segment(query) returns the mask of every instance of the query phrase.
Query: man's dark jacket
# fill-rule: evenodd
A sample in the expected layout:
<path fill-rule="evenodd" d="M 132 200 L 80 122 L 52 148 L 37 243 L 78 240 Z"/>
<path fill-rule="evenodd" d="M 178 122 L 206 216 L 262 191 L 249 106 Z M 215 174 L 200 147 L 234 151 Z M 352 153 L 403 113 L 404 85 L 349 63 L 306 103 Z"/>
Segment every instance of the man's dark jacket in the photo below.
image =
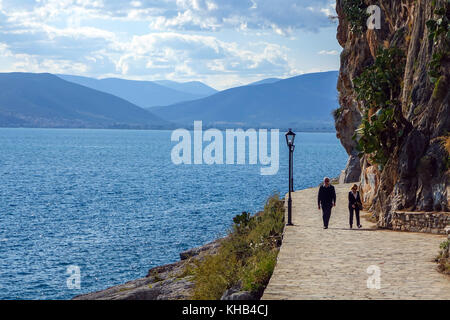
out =
<path fill-rule="evenodd" d="M 323 184 L 319 189 L 318 200 L 318 205 L 323 207 L 324 208 L 331 208 L 336 201 L 336 194 L 334 186 L 330 185 L 326 188 Z"/>

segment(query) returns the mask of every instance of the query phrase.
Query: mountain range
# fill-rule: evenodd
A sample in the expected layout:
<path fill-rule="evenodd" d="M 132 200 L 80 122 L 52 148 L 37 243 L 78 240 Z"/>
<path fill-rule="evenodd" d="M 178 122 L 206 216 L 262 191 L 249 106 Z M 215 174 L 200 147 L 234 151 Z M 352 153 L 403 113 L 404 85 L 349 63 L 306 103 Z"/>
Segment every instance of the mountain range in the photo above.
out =
<path fill-rule="evenodd" d="M 45 127 L 68 128 L 119 128 L 158 129 L 173 127 L 170 123 L 131 103 L 115 96 L 63 80 L 55 75 L 47 74 L 13 73 L 0 74 L 0 126 L 7 127 Z"/>
<path fill-rule="evenodd" d="M 277 78 L 267 78 L 269 79 L 265 79 L 248 84 L 248 86 L 260 85 L 263 84 L 269 84 L 277 82 L 283 79 Z"/>
<path fill-rule="evenodd" d="M 57 76 L 67 81 L 79 84 L 90 88 L 117 96 L 143 108 L 155 106 L 163 106 L 185 101 L 200 99 L 218 92 L 216 90 L 200 82 L 194 82 L 180 83 L 172 81 L 158 81 L 154 82 L 148 81 L 139 81 L 119 79 L 115 78 L 97 79 L 85 77 L 66 75 L 59 75 Z"/>
<path fill-rule="evenodd" d="M 307 74 L 287 79 L 269 79 L 258 84 L 253 84 L 223 91 L 202 99 L 175 104 L 170 106 L 149 108 L 151 112 L 164 119 L 187 126 L 197 120 L 202 120 L 206 126 L 225 127 L 268 127 L 285 128 L 290 127 L 301 130 L 329 131 L 334 129 L 334 122 L 330 112 L 338 107 L 336 87 L 338 72 L 330 72 Z"/>
<path fill-rule="evenodd" d="M 103 128 L 170 129 L 176 127 L 190 128 L 195 120 L 202 120 L 205 126 L 222 128 L 231 127 L 244 127 L 289 128 L 310 131 L 334 131 L 334 122 L 330 112 L 338 106 L 336 85 L 338 75 L 337 71 L 302 75 L 287 79 L 270 78 L 247 85 L 218 92 L 218 91 L 200 82 L 181 83 L 170 81 L 136 81 L 110 78 L 101 80 L 79 76 L 25 73 L 0 73 L 0 126 L 9 127 Z"/>

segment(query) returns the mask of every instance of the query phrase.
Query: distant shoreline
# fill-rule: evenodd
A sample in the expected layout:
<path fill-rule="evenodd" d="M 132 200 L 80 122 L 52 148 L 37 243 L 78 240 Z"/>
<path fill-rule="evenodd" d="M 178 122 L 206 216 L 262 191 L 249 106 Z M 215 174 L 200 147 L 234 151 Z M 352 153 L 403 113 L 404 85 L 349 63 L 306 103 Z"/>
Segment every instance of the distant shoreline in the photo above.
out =
<path fill-rule="evenodd" d="M 70 128 L 66 127 L 20 127 L 0 126 L 0 129 L 33 129 L 56 130 L 101 130 L 106 131 L 106 130 L 129 131 L 171 131 L 175 130 L 179 128 L 185 128 L 193 132 L 193 129 L 188 127 L 184 127 L 181 125 L 173 128 L 163 128 L 159 129 L 155 128 L 154 129 L 140 128 L 87 128 L 79 127 L 81 128 L 73 127 Z M 336 130 L 317 130 L 297 129 L 293 128 L 293 131 L 300 133 L 336 133 Z M 278 129 L 282 132 L 290 130 L 287 128 L 260 127 L 237 127 L 233 129 L 241 129 L 246 130 L 251 128 L 254 129 Z M 220 127 L 214 127 L 215 129 L 224 130 L 222 131 L 232 128 Z M 214 128 L 210 126 L 205 126 L 204 129 L 206 130 Z"/>

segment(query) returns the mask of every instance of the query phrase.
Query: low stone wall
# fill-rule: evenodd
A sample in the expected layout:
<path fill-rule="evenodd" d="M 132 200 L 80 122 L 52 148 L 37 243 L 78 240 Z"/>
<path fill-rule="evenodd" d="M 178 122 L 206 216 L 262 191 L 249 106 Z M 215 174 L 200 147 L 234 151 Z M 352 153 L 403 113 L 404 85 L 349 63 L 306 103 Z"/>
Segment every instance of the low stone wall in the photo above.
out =
<path fill-rule="evenodd" d="M 390 215 L 391 220 L 389 224 L 392 230 L 401 231 L 420 232 L 427 233 L 440 234 L 447 235 L 446 227 L 450 225 L 450 213 L 448 212 L 425 213 L 421 212 L 395 212 Z"/>

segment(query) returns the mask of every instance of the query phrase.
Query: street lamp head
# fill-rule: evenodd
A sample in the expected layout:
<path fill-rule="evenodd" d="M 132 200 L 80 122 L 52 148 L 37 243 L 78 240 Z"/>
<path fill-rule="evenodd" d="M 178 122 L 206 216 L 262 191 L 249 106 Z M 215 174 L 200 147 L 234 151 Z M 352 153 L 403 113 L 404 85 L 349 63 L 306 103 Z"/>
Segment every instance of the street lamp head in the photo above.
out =
<path fill-rule="evenodd" d="M 286 134 L 286 141 L 288 146 L 291 147 L 294 145 L 295 138 L 296 134 L 291 130 L 293 129 L 289 129 L 289 130 Z"/>

